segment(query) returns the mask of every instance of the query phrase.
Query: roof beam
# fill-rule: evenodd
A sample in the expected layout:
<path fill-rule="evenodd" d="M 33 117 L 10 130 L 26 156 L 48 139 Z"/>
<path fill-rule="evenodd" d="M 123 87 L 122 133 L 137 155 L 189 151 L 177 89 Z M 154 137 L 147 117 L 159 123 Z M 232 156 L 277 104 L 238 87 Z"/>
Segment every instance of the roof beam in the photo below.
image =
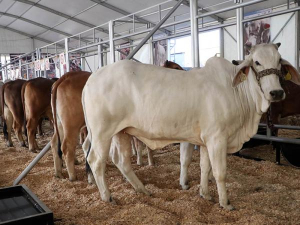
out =
<path fill-rule="evenodd" d="M 0 16 L 1 15 L 18 19 L 23 21 L 34 25 L 45 29 L 48 31 L 52 31 L 59 34 L 63 35 L 67 37 L 72 36 L 72 34 L 67 33 L 53 28 L 36 22 L 28 19 L 11 14 L 8 13 L 0 12 Z M 91 42 L 83 38 L 81 38 L 82 41 L 87 43 L 91 43 Z M 75 39 L 79 40 L 79 38 L 77 37 L 72 37 Z M 36 36 L 31 36 L 31 38 L 34 38 L 38 36 Z"/>
<path fill-rule="evenodd" d="M 54 42 L 41 38 L 37 37 L 33 37 L 32 35 L 18 30 L 11 28 L 0 25 L 0 28 L 4 29 L 20 34 L 25 36 L 31 38 L 44 42 L 50 44 Z"/>
<path fill-rule="evenodd" d="M 20 2 L 26 4 L 31 5 L 44 10 L 48 12 L 52 13 L 65 18 L 67 19 L 83 25 L 92 28 L 96 27 L 96 26 L 92 24 L 69 15 L 63 13 L 53 9 L 31 1 L 27 0 L 15 0 L 13 1 Z M 94 28 L 97 30 L 104 33 L 109 34 L 109 32 L 107 29 L 101 28 L 97 27 L 99 28 Z M 129 41 L 131 40 L 128 38 L 124 38 L 124 40 Z"/>
<path fill-rule="evenodd" d="M 121 14 L 126 16 L 130 14 L 133 14 L 117 7 L 107 3 L 102 0 L 90 0 L 93 2 L 97 3 L 102 6 L 110 9 Z M 157 25 L 152 22 L 148 20 L 141 18 L 137 16 L 135 16 L 134 19 L 140 22 L 145 23 L 149 23 L 155 26 L 155 25 Z M 162 28 L 160 30 L 165 33 L 169 35 L 171 32 L 169 30 Z M 132 16 L 129 17 L 132 18 Z"/>
<path fill-rule="evenodd" d="M 11 14 L 8 13 L 0 12 L 0 16 L 1 15 L 13 18 L 24 21 L 25 22 L 29 23 L 33 25 L 35 25 L 42 28 L 53 31 L 54 32 L 61 34 L 65 36 L 71 36 L 71 34 L 58 30 L 42 24 L 36 22 L 25 18 L 21 17 Z"/>
<path fill-rule="evenodd" d="M 223 22 L 224 20 L 224 19 L 220 17 L 215 15 L 211 15 L 210 17 L 211 17 L 219 22 Z M 203 9 L 198 3 L 198 10 L 199 10 L 203 13 L 209 12 L 210 11 Z M 183 1 L 183 4 L 189 7 L 190 7 L 190 3 L 189 0 L 185 0 L 187 1 Z M 179 0 L 175 0 L 177 1 Z"/>

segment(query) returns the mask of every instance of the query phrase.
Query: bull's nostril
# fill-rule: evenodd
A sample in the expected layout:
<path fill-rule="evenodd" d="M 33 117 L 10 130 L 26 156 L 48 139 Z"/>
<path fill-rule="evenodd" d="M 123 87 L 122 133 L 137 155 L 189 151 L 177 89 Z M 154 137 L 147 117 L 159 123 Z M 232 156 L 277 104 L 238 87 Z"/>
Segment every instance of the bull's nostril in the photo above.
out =
<path fill-rule="evenodd" d="M 276 100 L 282 99 L 284 95 L 284 91 L 282 90 L 273 90 L 275 91 L 270 91 L 270 94 L 273 99 Z"/>
<path fill-rule="evenodd" d="M 276 95 L 276 91 L 270 91 L 270 95 L 273 97 L 277 96 Z"/>

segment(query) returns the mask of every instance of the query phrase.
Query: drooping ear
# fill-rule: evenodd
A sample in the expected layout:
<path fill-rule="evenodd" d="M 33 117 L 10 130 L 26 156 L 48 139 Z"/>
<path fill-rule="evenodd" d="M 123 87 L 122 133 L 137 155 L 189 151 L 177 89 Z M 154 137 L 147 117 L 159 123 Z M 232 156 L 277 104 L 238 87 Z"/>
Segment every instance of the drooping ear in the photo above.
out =
<path fill-rule="evenodd" d="M 283 70 L 287 72 L 287 74 L 283 74 L 287 81 L 288 80 L 289 80 L 298 85 L 300 85 L 300 75 L 296 68 L 293 67 L 287 60 L 283 59 L 281 59 L 281 63 Z"/>
<path fill-rule="evenodd" d="M 251 64 L 251 60 L 244 60 L 238 67 L 237 65 L 237 70 L 236 70 L 237 72 L 233 80 L 232 87 L 235 87 L 247 79 L 249 72 Z"/>

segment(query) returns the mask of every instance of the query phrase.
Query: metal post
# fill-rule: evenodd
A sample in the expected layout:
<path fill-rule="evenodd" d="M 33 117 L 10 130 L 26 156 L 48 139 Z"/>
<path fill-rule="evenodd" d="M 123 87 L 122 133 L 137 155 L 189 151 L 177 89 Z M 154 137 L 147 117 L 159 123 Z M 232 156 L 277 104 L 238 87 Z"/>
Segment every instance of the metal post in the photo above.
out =
<path fill-rule="evenodd" d="M 236 9 L 236 13 L 237 35 L 237 41 L 238 57 L 237 55 L 238 60 L 243 60 L 244 58 L 244 52 L 243 35 L 243 21 L 242 23 L 243 17 L 243 8 L 241 7 Z M 235 0 L 235 3 L 239 4 L 243 3 L 243 0 Z"/>
<path fill-rule="evenodd" d="M 191 32 L 191 39 L 192 57 L 192 67 L 200 67 L 200 62 L 199 45 L 198 26 L 198 19 L 196 18 L 198 9 L 197 0 L 190 0 L 190 14 Z"/>
<path fill-rule="evenodd" d="M 21 73 L 22 69 L 22 63 L 20 58 L 19 61 L 19 74 L 22 79 L 22 71 Z"/>
<path fill-rule="evenodd" d="M 102 50 L 103 52 L 103 48 L 102 44 L 99 44 L 98 47 L 98 68 L 100 68 L 104 66 L 103 59 L 103 55 Z M 98 42 L 103 40 L 101 39 L 99 40 L 98 41 Z"/>
<path fill-rule="evenodd" d="M 109 23 L 109 40 L 110 56 L 110 62 L 111 64 L 115 62 L 115 58 L 114 43 L 114 39 L 113 41 L 114 35 L 114 21 L 110 20 Z"/>
<path fill-rule="evenodd" d="M 220 35 L 220 57 L 224 58 L 224 29 L 226 28 L 221 28 L 219 29 Z"/>
<path fill-rule="evenodd" d="M 84 54 L 82 52 L 81 56 L 80 61 L 81 59 L 81 70 L 84 71 L 85 71 L 85 67 L 84 58 L 83 59 Z"/>
<path fill-rule="evenodd" d="M 38 49 L 36 49 L 36 55 L 35 60 L 36 62 L 39 58 Z M 36 75 L 36 77 L 40 77 L 40 76 L 39 72 L 41 71 L 35 71 Z M 35 64 L 34 63 L 34 65 L 35 65 Z"/>
<path fill-rule="evenodd" d="M 13 185 L 15 186 L 19 184 L 24 177 L 26 177 L 26 176 L 30 171 L 39 161 L 50 149 L 51 145 L 51 142 L 49 142 L 43 149 L 34 159 L 24 170 L 17 178 L 14 182 Z"/>
<path fill-rule="evenodd" d="M 132 59 L 133 57 L 139 50 L 149 39 L 161 26 L 173 13 L 182 3 L 185 0 L 179 0 L 176 5 L 172 8 L 162 20 L 155 25 L 155 26 L 148 34 L 136 47 L 126 58 L 127 59 Z"/>
<path fill-rule="evenodd" d="M 68 38 L 65 38 L 65 54 L 66 68 L 66 72 L 69 72 L 70 71 L 69 64 L 69 54 L 68 50 L 69 52 L 68 45 Z"/>

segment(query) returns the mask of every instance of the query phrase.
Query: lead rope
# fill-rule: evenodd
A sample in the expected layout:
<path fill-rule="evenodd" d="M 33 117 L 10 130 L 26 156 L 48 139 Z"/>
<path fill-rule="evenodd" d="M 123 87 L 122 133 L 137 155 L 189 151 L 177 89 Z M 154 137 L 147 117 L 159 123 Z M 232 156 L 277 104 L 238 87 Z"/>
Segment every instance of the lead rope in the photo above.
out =
<path fill-rule="evenodd" d="M 274 130 L 274 126 L 271 116 L 271 104 L 267 112 L 267 126 L 270 128 L 271 132 L 272 134 Z"/>

